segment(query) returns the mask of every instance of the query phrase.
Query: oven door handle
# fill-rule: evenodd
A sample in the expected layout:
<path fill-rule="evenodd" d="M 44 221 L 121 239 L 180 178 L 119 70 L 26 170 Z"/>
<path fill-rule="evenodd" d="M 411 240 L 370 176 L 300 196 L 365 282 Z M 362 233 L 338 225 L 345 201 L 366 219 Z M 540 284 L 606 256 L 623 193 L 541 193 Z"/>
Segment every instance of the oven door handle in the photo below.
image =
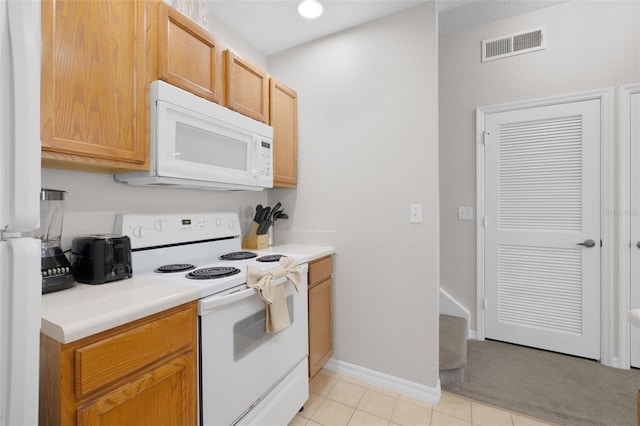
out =
<path fill-rule="evenodd" d="M 202 299 L 199 303 L 199 314 L 203 315 L 222 306 L 241 300 L 252 296 L 257 295 L 257 290 L 253 288 L 249 288 L 242 290 L 240 290 L 222 295 L 215 295 Z"/>

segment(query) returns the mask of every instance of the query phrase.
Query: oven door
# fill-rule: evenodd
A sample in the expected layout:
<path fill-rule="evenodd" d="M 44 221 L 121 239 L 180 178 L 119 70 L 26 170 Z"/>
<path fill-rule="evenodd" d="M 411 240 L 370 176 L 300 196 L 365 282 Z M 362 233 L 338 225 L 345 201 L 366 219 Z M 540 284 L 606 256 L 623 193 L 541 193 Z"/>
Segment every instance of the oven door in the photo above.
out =
<path fill-rule="evenodd" d="M 304 270 L 301 266 L 303 279 L 297 292 L 292 284 L 284 279 L 277 282 L 285 287 L 291 325 L 277 333 L 266 333 L 266 314 L 265 303 L 258 295 L 256 290 L 243 287 L 237 291 L 231 291 L 201 299 L 199 303 L 200 327 L 200 402 L 201 422 L 203 426 L 231 425 L 237 422 L 246 414 L 308 354 L 307 295 L 307 268 L 304 264 Z"/>

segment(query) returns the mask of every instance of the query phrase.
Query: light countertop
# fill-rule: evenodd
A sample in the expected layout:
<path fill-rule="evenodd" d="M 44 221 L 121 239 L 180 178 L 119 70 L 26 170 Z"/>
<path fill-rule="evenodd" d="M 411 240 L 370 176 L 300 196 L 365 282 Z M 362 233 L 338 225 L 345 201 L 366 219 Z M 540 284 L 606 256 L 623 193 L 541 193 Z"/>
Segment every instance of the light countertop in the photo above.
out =
<path fill-rule="evenodd" d="M 294 254 L 297 256 L 300 263 L 306 263 L 316 259 L 322 258 L 322 257 L 333 254 L 335 251 L 333 247 L 321 246 L 300 245 L 296 244 L 283 244 L 285 245 L 272 246 L 266 249 L 261 249 L 260 252 L 270 252 L 276 254 Z"/>
<path fill-rule="evenodd" d="M 165 310 L 198 299 L 201 291 L 198 287 L 155 280 L 144 277 L 136 277 L 134 272 L 133 278 L 99 285 L 92 285 L 76 283 L 76 287 L 42 295 L 41 332 L 46 335 L 62 343 L 69 343 L 112 328 Z M 287 244 L 273 247 L 259 251 L 286 254 L 296 254 L 301 264 L 335 253 L 332 247 Z"/>
<path fill-rule="evenodd" d="M 179 285 L 136 277 L 98 285 L 76 283 L 76 287 L 44 295 L 42 299 L 42 309 L 41 332 L 46 335 L 62 343 L 68 343 L 194 300 L 199 297 L 200 291 L 196 286 Z"/>

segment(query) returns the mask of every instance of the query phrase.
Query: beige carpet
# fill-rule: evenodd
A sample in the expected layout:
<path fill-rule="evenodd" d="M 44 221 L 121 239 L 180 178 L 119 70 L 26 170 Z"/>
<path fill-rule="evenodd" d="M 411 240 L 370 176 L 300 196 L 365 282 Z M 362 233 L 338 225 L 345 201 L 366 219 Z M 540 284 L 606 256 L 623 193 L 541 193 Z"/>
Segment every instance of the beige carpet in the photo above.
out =
<path fill-rule="evenodd" d="M 580 426 L 587 425 L 630 426 L 637 424 L 637 393 L 640 386 L 640 370 L 624 370 L 607 367 L 590 360 L 488 340 L 484 341 L 469 340 L 467 364 L 465 371 L 465 383 L 458 385 L 443 386 L 444 390 L 561 424 Z"/>

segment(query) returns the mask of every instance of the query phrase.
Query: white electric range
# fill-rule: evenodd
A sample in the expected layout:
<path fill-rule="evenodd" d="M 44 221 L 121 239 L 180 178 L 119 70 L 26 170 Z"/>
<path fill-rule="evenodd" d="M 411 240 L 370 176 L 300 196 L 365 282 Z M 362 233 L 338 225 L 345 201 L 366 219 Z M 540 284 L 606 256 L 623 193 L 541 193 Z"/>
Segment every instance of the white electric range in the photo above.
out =
<path fill-rule="evenodd" d="M 200 298 L 198 302 L 199 328 L 199 414 L 201 426 L 238 425 L 254 424 L 259 425 L 288 424 L 308 398 L 307 264 L 301 262 L 302 257 L 288 253 L 277 254 L 255 250 L 242 250 L 241 245 L 241 229 L 237 213 L 176 214 L 122 214 L 117 216 L 115 232 L 127 235 L 131 238 L 133 276 L 200 288 Z M 254 289 L 246 287 L 246 272 L 248 264 L 264 270 L 274 267 L 281 256 L 293 257 L 299 264 L 303 278 L 298 291 L 284 277 L 276 283 L 285 286 L 287 303 L 291 325 L 276 333 L 266 333 L 265 304 Z"/>

